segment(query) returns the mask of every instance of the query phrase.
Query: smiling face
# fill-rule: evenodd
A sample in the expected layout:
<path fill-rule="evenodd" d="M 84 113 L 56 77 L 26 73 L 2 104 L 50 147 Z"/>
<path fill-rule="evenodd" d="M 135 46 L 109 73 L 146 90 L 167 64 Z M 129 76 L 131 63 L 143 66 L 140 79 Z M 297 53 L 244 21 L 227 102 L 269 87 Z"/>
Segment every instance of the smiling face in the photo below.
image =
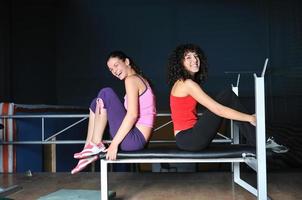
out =
<path fill-rule="evenodd" d="M 131 68 L 129 64 L 129 59 L 126 58 L 125 61 L 117 57 L 110 57 L 108 61 L 107 60 L 107 65 L 110 71 L 113 75 L 121 80 L 123 80 L 128 76 L 130 71 L 131 71 Z"/>
<path fill-rule="evenodd" d="M 193 75 L 199 71 L 200 67 L 200 60 L 196 52 L 193 52 L 189 51 L 184 54 L 183 63 L 184 68 L 192 75 Z"/>

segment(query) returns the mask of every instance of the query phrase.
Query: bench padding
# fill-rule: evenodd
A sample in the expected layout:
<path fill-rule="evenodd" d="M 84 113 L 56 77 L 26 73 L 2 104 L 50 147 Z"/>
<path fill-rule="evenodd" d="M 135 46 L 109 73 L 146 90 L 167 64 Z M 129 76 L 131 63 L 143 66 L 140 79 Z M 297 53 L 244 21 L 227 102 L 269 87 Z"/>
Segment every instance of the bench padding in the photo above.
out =
<path fill-rule="evenodd" d="M 195 151 L 193 152 L 180 150 L 175 146 L 168 145 L 170 146 L 153 147 L 149 147 L 145 149 L 137 151 L 119 151 L 117 155 L 117 159 L 136 158 L 182 158 L 195 159 L 228 158 L 242 158 L 243 154 L 250 157 L 255 157 L 256 153 L 255 147 L 247 145 L 218 144 L 212 145 L 206 149 L 199 151 Z M 99 158 L 103 159 L 105 158 L 105 154 L 101 154 Z"/>

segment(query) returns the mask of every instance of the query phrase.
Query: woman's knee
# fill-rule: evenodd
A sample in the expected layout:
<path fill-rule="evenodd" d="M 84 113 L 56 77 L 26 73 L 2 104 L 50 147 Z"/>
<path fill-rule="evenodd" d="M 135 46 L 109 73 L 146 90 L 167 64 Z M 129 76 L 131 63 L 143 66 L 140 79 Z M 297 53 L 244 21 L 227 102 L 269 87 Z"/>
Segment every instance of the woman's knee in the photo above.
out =
<path fill-rule="evenodd" d="M 231 88 L 227 88 L 223 90 L 216 96 L 215 100 L 224 105 L 230 103 L 231 101 L 236 95 L 232 90 Z"/>
<path fill-rule="evenodd" d="M 112 88 L 108 87 L 104 88 L 102 88 L 99 92 L 96 98 L 94 98 L 91 102 L 89 107 L 92 112 L 95 112 L 96 106 L 96 102 L 98 98 L 100 98 L 104 101 L 109 96 L 114 93 L 114 90 Z"/>
<path fill-rule="evenodd" d="M 223 96 L 227 96 L 225 95 L 229 96 L 227 95 L 233 95 L 234 94 L 233 90 L 229 87 L 226 87 L 226 88 L 222 90 L 221 95 Z"/>
<path fill-rule="evenodd" d="M 102 88 L 99 92 L 97 96 L 99 98 L 105 98 L 103 97 L 109 94 L 115 93 L 113 89 L 110 87 L 104 87 L 106 88 Z"/>

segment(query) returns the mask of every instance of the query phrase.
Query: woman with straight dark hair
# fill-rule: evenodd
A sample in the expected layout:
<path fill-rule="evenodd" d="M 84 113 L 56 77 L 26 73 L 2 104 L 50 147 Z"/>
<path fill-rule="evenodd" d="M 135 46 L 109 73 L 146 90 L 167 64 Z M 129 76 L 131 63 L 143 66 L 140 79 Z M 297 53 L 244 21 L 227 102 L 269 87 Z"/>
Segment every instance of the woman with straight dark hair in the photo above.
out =
<path fill-rule="evenodd" d="M 106 152 L 106 159 L 115 160 L 119 148 L 125 151 L 133 151 L 143 149 L 149 140 L 151 135 L 156 113 L 155 97 L 147 79 L 143 76 L 140 71 L 131 59 L 124 53 L 120 51 L 115 51 L 110 53 L 107 60 L 107 66 L 111 73 L 120 80 L 124 81 L 126 92 L 124 99 L 124 105 L 120 100 L 112 88 L 104 88 L 100 90 L 96 98 L 91 102 L 88 129 L 86 143 L 82 151 L 74 154 L 74 158 L 80 159 L 77 166 L 70 172 L 73 174 L 79 172 L 89 164 L 97 160 L 99 152 Z M 109 130 L 112 141 L 107 150 L 102 142 L 103 134 L 108 121 L 109 125 Z"/>

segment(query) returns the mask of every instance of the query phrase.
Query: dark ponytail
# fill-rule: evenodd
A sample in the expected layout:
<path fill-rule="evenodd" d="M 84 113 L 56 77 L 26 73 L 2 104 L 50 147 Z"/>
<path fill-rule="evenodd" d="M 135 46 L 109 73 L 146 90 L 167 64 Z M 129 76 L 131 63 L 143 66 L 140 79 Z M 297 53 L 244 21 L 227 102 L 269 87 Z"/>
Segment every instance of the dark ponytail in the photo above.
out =
<path fill-rule="evenodd" d="M 123 61 L 125 61 L 128 57 L 129 62 L 130 62 L 129 64 L 134 71 L 139 75 L 145 79 L 146 79 L 152 89 L 153 87 L 153 85 L 150 79 L 147 78 L 142 72 L 140 68 L 136 65 L 132 59 L 123 52 L 121 51 L 114 51 L 110 53 L 107 57 L 107 61 L 111 58 L 118 58 L 122 60 Z"/>
<path fill-rule="evenodd" d="M 124 61 L 128 58 L 128 59 L 130 63 L 129 63 L 132 69 L 138 74 L 142 76 L 142 72 L 138 66 L 137 68 L 137 66 L 132 59 L 123 52 L 121 51 L 114 51 L 110 53 L 107 57 L 107 61 L 111 58 L 118 58 Z"/>

